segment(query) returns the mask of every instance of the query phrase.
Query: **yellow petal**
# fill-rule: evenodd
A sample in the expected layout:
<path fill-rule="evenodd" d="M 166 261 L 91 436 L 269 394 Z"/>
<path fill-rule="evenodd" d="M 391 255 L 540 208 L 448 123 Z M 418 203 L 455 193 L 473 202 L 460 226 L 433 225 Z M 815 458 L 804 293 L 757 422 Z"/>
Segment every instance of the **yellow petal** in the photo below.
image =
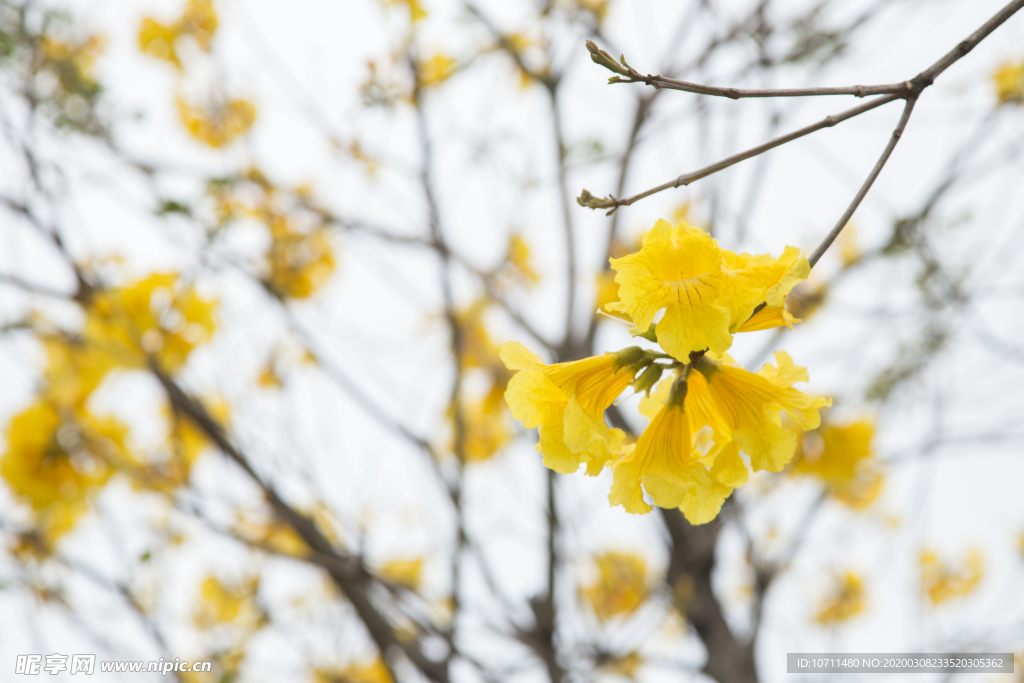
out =
<path fill-rule="evenodd" d="M 541 358 L 524 347 L 520 342 L 512 341 L 506 341 L 501 347 L 499 353 L 500 358 L 509 370 L 523 370 L 536 369 L 544 365 Z"/>
<path fill-rule="evenodd" d="M 766 306 L 752 316 L 738 328 L 737 332 L 751 332 L 775 328 L 784 326 L 792 330 L 793 323 L 802 322 L 793 316 L 784 306 L 776 307 L 772 307 Z"/>

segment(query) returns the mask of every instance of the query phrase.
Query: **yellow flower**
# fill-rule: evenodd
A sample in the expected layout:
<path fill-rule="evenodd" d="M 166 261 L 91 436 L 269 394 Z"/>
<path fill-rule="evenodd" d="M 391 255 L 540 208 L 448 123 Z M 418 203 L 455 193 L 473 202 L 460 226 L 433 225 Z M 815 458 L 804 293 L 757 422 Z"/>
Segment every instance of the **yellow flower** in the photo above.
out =
<path fill-rule="evenodd" d="M 44 371 L 44 392 L 48 400 L 59 406 L 69 407 L 81 412 L 85 411 L 85 401 L 100 384 L 115 364 L 112 358 L 93 347 L 69 338 L 49 336 L 42 339 L 47 356 L 47 361 Z"/>
<path fill-rule="evenodd" d="M 393 679 L 383 661 L 378 659 L 368 664 L 353 664 L 343 669 L 337 668 L 320 668 L 314 669 L 314 683 L 393 683 Z"/>
<path fill-rule="evenodd" d="M 539 282 L 540 277 L 533 267 L 530 245 L 518 234 L 512 234 L 509 239 L 506 258 L 505 270 L 510 280 L 518 281 L 526 285 L 532 285 Z"/>
<path fill-rule="evenodd" d="M 793 472 L 819 477 L 839 501 L 854 509 L 864 509 L 878 497 L 884 484 L 884 476 L 873 465 L 873 451 L 871 445 L 875 428 L 871 421 L 863 419 L 845 424 L 826 424 L 816 431 L 810 432 L 798 441 L 797 456 L 793 463 Z"/>
<path fill-rule="evenodd" d="M 746 483 L 749 472 L 739 453 L 739 446 L 731 439 L 727 426 L 711 401 L 706 382 L 700 373 L 690 373 L 683 388 L 676 387 L 677 395 L 684 392 L 683 409 L 671 411 L 686 416 L 680 425 L 672 424 L 656 426 L 654 421 L 667 409 L 674 379 L 665 380 L 651 396 L 642 400 L 640 411 L 653 420 L 632 452 L 616 465 L 612 494 L 610 502 L 623 505 L 628 512 L 643 513 L 652 509 L 644 503 L 640 483 L 659 507 L 679 507 L 691 524 L 704 524 L 714 519 L 734 489 Z M 687 446 L 684 435 L 674 436 L 667 430 L 680 428 L 691 435 Z M 641 442 L 657 444 L 662 450 L 640 450 Z M 645 437 L 653 428 L 661 434 L 653 433 L 646 442 Z"/>
<path fill-rule="evenodd" d="M 612 268 L 617 271 L 615 280 L 619 285 L 620 302 L 607 305 L 608 309 L 629 314 L 640 333 L 646 331 L 659 311 L 664 310 L 664 316 L 658 324 L 658 343 L 671 355 L 682 361 L 687 361 L 690 353 L 710 348 L 715 353 L 723 353 L 731 346 L 730 310 L 717 302 L 722 286 L 722 252 L 716 241 L 700 230 L 681 223 L 675 227 L 660 219 L 643 238 L 643 246 L 639 252 L 611 261 Z"/>
<path fill-rule="evenodd" d="M 580 594 L 592 608 L 596 617 L 603 622 L 617 616 L 632 614 L 642 605 L 649 595 L 647 579 L 647 567 L 642 557 L 634 553 L 608 551 L 594 558 L 597 574 L 596 580 L 588 586 L 580 588 Z"/>
<path fill-rule="evenodd" d="M 793 247 L 787 247 L 777 260 L 766 254 L 762 255 L 736 254 L 727 250 L 722 250 L 722 276 L 718 303 L 727 307 L 731 313 L 729 331 L 734 332 L 747 322 L 756 307 L 763 303 L 772 308 L 782 308 L 786 298 L 795 285 L 806 278 L 810 271 L 809 262 Z"/>
<path fill-rule="evenodd" d="M 41 399 L 11 420 L 6 431 L 7 449 L 0 458 L 0 474 L 15 495 L 28 503 L 39 516 L 39 522 L 48 542 L 52 542 L 72 528 L 77 520 L 87 509 L 87 501 L 106 484 L 115 468 L 133 463 L 124 445 L 127 428 L 114 418 L 98 418 L 84 412 L 75 412 Z"/>
<path fill-rule="evenodd" d="M 410 21 L 414 23 L 428 16 L 428 12 L 424 9 L 420 0 L 384 0 L 385 4 L 390 6 L 401 5 L 405 5 L 409 13 Z"/>
<path fill-rule="evenodd" d="M 874 425 L 868 420 L 860 420 L 846 424 L 826 424 L 815 432 L 809 432 L 803 440 L 800 450 L 800 456 L 794 463 L 795 471 L 804 474 L 814 474 L 829 483 L 846 483 L 853 480 L 862 461 L 873 457 L 871 443 L 874 433 Z"/>
<path fill-rule="evenodd" d="M 278 521 L 263 523 L 240 514 L 233 528 L 234 533 L 242 539 L 251 544 L 265 548 L 273 552 L 294 557 L 303 557 L 307 555 L 309 548 L 303 539 L 291 526 Z"/>
<path fill-rule="evenodd" d="M 169 62 L 180 68 L 181 64 L 175 45 L 180 37 L 191 36 L 202 51 L 209 52 L 212 44 L 212 37 L 218 25 L 218 18 L 210 0 L 188 0 L 182 16 L 172 24 L 166 25 L 150 17 L 143 18 L 138 35 L 138 44 L 141 51 L 155 58 Z"/>
<path fill-rule="evenodd" d="M 421 556 L 409 559 L 392 560 L 384 564 L 379 573 L 382 578 L 396 585 L 403 586 L 415 592 L 421 588 L 424 559 Z"/>
<path fill-rule="evenodd" d="M 706 378 L 708 393 L 721 420 L 742 451 L 748 455 L 754 470 L 780 471 L 792 458 L 796 449 L 797 434 L 782 426 L 780 412 L 785 412 L 801 430 L 818 428 L 820 421 L 819 408 L 831 405 L 831 399 L 810 397 L 791 386 L 798 381 L 808 381 L 806 369 L 795 366 L 787 353 L 779 351 L 775 354 L 778 367 L 767 364 L 756 374 L 713 360 L 705 355 L 694 366 Z"/>
<path fill-rule="evenodd" d="M 181 66 L 174 44 L 178 36 L 174 27 L 163 24 L 150 17 L 145 17 L 142 21 L 138 35 L 138 43 L 140 51 L 163 61 L 167 61 L 179 67 Z"/>
<path fill-rule="evenodd" d="M 599 473 L 607 461 L 615 455 L 625 435 L 618 429 L 610 430 L 604 421 L 603 413 L 632 381 L 635 370 L 630 372 L 630 363 L 642 358 L 642 351 L 637 347 L 571 362 L 548 366 L 517 342 L 507 342 L 500 348 L 500 357 L 508 369 L 518 371 L 509 382 L 505 398 L 513 416 L 529 429 L 540 427 L 540 442 L 536 448 L 544 457 L 544 464 L 559 473 L 575 472 L 583 462 L 588 463 L 587 473 L 593 475 Z"/>
<path fill-rule="evenodd" d="M 329 236 L 325 230 L 317 229 L 310 232 L 300 232 L 291 227 L 288 221 L 277 215 L 269 223 L 272 239 L 266 258 L 268 270 L 266 283 L 274 293 L 285 298 L 304 299 L 309 297 L 324 285 L 336 268 L 336 260 Z"/>
<path fill-rule="evenodd" d="M 644 501 L 643 490 L 649 494 L 656 505 L 666 508 L 679 507 L 688 493 L 694 489 L 711 489 L 711 484 L 706 467 L 699 462 L 700 452 L 694 450 L 690 419 L 684 410 L 687 387 L 685 379 L 679 376 L 674 382 L 667 399 L 638 440 L 631 453 L 615 465 L 609 502 L 613 505 L 622 505 L 628 513 L 648 513 L 652 508 Z"/>
<path fill-rule="evenodd" d="M 262 625 L 265 616 L 255 600 L 259 585 L 258 577 L 253 577 L 234 584 L 226 584 L 214 575 L 207 575 L 200 585 L 200 599 L 194 614 L 194 622 L 199 629 L 207 630 L 221 624 L 232 624 L 249 631 L 255 631 Z"/>
<path fill-rule="evenodd" d="M 997 98 L 999 104 L 1024 102 L 1024 61 L 1018 62 L 1006 61 L 992 75 Z"/>
<path fill-rule="evenodd" d="M 163 370 L 172 372 L 182 367 L 193 349 L 211 335 L 215 327 L 214 314 L 216 303 L 201 299 L 192 287 L 180 285 L 177 273 L 155 273 L 127 287 L 99 291 L 93 298 L 87 311 L 83 335 L 88 345 L 105 353 L 117 364 L 145 368 L 151 355 L 159 360 Z"/>
<path fill-rule="evenodd" d="M 953 598 L 965 596 L 973 591 L 981 581 L 984 573 L 984 562 L 981 553 L 976 549 L 969 550 L 965 561 L 958 567 L 952 567 L 942 561 L 934 550 L 926 549 L 921 552 L 919 560 L 920 563 L 923 589 L 932 606 L 936 606 Z"/>
<path fill-rule="evenodd" d="M 456 70 L 456 60 L 444 54 L 438 53 L 433 55 L 430 59 L 420 62 L 418 72 L 419 83 L 423 87 L 429 87 L 438 85 L 448 79 Z"/>
<path fill-rule="evenodd" d="M 482 400 L 462 404 L 463 425 L 465 432 L 463 448 L 466 463 L 483 462 L 488 460 L 501 450 L 513 436 L 509 427 L 503 394 L 506 387 L 504 383 L 496 383 Z"/>
<path fill-rule="evenodd" d="M 256 107 L 251 101 L 244 99 L 232 99 L 222 105 L 209 106 L 192 104 L 178 97 L 176 101 L 180 121 L 191 137 L 215 149 L 222 148 L 247 132 L 256 121 Z"/>
<path fill-rule="evenodd" d="M 866 605 L 864 585 L 863 581 L 859 575 L 851 571 L 847 571 L 840 576 L 836 576 L 836 583 L 832 593 L 821 605 L 815 615 L 815 621 L 821 625 L 829 626 L 844 622 L 864 611 Z"/>

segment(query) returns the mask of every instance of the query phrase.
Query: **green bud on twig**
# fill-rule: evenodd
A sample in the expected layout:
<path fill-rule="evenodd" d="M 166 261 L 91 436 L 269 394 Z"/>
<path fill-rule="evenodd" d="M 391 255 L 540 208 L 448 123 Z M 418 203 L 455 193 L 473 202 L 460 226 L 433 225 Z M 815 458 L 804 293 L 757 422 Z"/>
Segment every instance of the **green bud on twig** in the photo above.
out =
<path fill-rule="evenodd" d="M 605 51 L 600 49 L 592 40 L 586 40 L 586 46 L 591 56 L 593 62 L 623 76 L 631 76 L 629 69 L 625 64 L 624 55 L 622 58 L 622 64 L 618 63 L 610 54 Z"/>

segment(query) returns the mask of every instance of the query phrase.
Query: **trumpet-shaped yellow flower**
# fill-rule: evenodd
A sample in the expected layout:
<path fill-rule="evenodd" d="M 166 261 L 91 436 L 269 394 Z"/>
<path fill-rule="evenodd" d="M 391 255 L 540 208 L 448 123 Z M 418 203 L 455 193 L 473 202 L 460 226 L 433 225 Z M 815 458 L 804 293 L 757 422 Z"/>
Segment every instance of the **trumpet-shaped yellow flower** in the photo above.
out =
<path fill-rule="evenodd" d="M 690 373 L 686 383 L 684 410 L 691 435 L 690 464 L 677 469 L 685 480 L 680 490 L 674 492 L 679 498 L 677 505 L 692 524 L 704 524 L 715 518 L 734 489 L 746 483 L 750 473 L 740 455 L 738 445 L 731 439 L 728 427 L 716 410 L 707 389 L 707 382 L 700 373 Z M 649 469 L 634 462 L 632 466 L 625 466 L 624 473 L 628 496 L 622 503 L 629 512 L 646 512 L 651 508 L 641 504 L 642 496 L 633 469 L 638 469 L 645 488 L 657 505 L 669 508 L 676 498 L 654 499 L 654 493 L 659 487 L 659 480 L 674 481 L 671 475 L 667 477 L 654 474 L 647 476 Z M 669 397 L 673 379 L 664 380 L 651 396 L 641 401 L 640 412 L 653 419 L 648 431 L 654 426 L 653 420 L 664 409 Z M 616 471 L 635 455 L 636 449 L 616 467 Z M 663 481 L 659 488 L 668 488 Z"/>
<path fill-rule="evenodd" d="M 191 137 L 215 149 L 226 146 L 247 132 L 255 122 L 257 111 L 255 106 L 250 100 L 235 98 L 222 105 L 209 106 L 193 104 L 179 98 L 176 101 L 180 121 Z"/>
<path fill-rule="evenodd" d="M 781 412 L 785 412 L 802 430 L 818 428 L 820 421 L 819 408 L 831 405 L 831 399 L 811 397 L 791 387 L 797 381 L 807 381 L 806 370 L 794 365 L 789 355 L 780 351 L 775 353 L 778 367 L 767 364 L 756 374 L 704 357 L 694 366 L 707 380 L 708 392 L 718 413 L 742 451 L 748 454 L 754 470 L 780 471 L 792 458 L 796 449 L 797 434 L 781 425 Z"/>
<path fill-rule="evenodd" d="M 997 98 L 999 104 L 1016 103 L 1024 101 L 1024 61 L 1017 62 L 1009 61 L 1002 64 L 992 75 Z"/>
<path fill-rule="evenodd" d="M 200 298 L 193 288 L 181 285 L 177 273 L 155 273 L 127 287 L 100 291 L 95 295 L 87 312 L 83 335 L 88 345 L 107 355 L 117 364 L 132 367 L 146 367 L 150 357 L 156 358 L 164 370 L 173 372 L 182 366 L 195 346 L 209 338 L 215 328 L 214 315 L 216 303 Z"/>
<path fill-rule="evenodd" d="M 809 262 L 793 247 L 787 247 L 777 260 L 768 255 L 737 254 L 723 249 L 721 289 L 717 302 L 730 310 L 729 332 L 736 332 L 749 320 L 755 308 L 763 303 L 770 307 L 778 309 L 782 308 L 786 297 L 796 284 L 805 279 L 810 271 Z"/>
<path fill-rule="evenodd" d="M 685 363 L 690 353 L 710 348 L 715 353 L 724 353 L 731 344 L 729 308 L 717 302 L 723 286 L 722 251 L 715 240 L 702 231 L 682 223 L 674 227 L 660 219 L 643 238 L 643 246 L 639 252 L 611 261 L 619 288 L 620 302 L 607 305 L 608 310 L 628 313 L 640 332 L 647 330 L 658 312 L 664 310 L 664 316 L 658 324 L 658 343 L 670 354 Z"/>
<path fill-rule="evenodd" d="M 644 501 L 643 490 L 650 495 L 656 506 L 667 508 L 678 507 L 693 489 L 708 490 L 712 486 L 706 467 L 699 460 L 700 452 L 694 450 L 690 418 L 685 412 L 686 382 L 680 378 L 672 387 L 667 400 L 641 435 L 631 453 L 615 465 L 609 502 L 613 505 L 622 505 L 628 513 L 648 513 L 652 508 Z"/>
<path fill-rule="evenodd" d="M 632 381 L 634 373 L 629 371 L 631 360 L 640 360 L 643 351 L 636 347 L 614 354 L 605 354 L 581 360 L 548 366 L 517 342 L 506 342 L 500 349 L 501 359 L 510 370 L 518 371 L 509 382 L 505 398 L 513 416 L 529 429 L 540 427 L 540 442 L 536 448 L 543 455 L 545 466 L 561 473 L 575 472 L 581 463 L 588 463 L 587 473 L 595 476 L 616 453 L 624 438 L 622 430 L 608 429 L 602 414 Z"/>
<path fill-rule="evenodd" d="M 861 577 L 853 571 L 847 571 L 837 578 L 832 594 L 823 601 L 815 615 L 815 620 L 819 625 L 831 626 L 844 622 L 863 612 L 866 606 L 864 583 Z"/>
<path fill-rule="evenodd" d="M 601 621 L 606 621 L 614 617 L 632 614 L 644 603 L 649 594 L 646 563 L 642 557 L 634 553 L 610 551 L 594 557 L 594 564 L 597 570 L 597 577 L 593 583 L 580 589 L 580 594 L 593 610 L 596 617 Z"/>
<path fill-rule="evenodd" d="M 984 574 L 984 560 L 978 549 L 971 549 L 961 566 L 951 566 L 940 559 L 936 551 L 927 548 L 921 552 L 919 560 L 921 570 L 922 584 L 925 594 L 932 606 L 937 606 L 951 599 L 968 595 L 976 589 Z"/>

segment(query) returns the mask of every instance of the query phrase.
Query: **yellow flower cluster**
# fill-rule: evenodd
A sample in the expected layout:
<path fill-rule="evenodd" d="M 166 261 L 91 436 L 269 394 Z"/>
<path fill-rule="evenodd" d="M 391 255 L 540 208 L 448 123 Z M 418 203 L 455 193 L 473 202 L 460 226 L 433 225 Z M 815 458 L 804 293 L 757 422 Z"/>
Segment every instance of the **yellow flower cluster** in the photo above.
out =
<path fill-rule="evenodd" d="M 258 169 L 252 168 L 242 175 L 212 186 L 210 191 L 217 223 L 214 229 L 222 229 L 240 218 L 252 218 L 269 231 L 270 242 L 258 267 L 261 279 L 268 290 L 281 299 L 307 299 L 322 288 L 336 269 L 337 261 L 329 227 L 325 220 L 326 210 L 314 204 L 310 191 L 303 187 L 289 189 L 276 186 Z M 275 379 L 269 375 L 263 384 L 273 386 Z"/>
<path fill-rule="evenodd" d="M 212 46 L 212 40 L 219 23 L 218 17 L 211 0 L 188 0 L 181 16 L 171 24 L 164 24 L 150 17 L 143 18 L 138 35 L 138 44 L 141 52 L 176 66 L 180 76 L 184 76 L 184 66 L 181 60 L 180 41 L 184 38 L 190 38 L 203 53 L 210 53 Z M 243 98 L 219 96 L 207 97 L 207 102 L 199 103 L 189 102 L 179 95 L 175 100 L 179 119 L 190 136 L 214 149 L 219 149 L 231 143 L 246 133 L 255 123 L 257 107 L 250 101 Z"/>
<path fill-rule="evenodd" d="M 158 472 L 133 458 L 126 447 L 128 427 L 112 417 L 97 417 L 88 409 L 87 400 L 113 370 L 146 368 L 150 362 L 157 362 L 166 373 L 180 369 L 193 349 L 212 334 L 215 303 L 200 299 L 192 287 L 183 286 L 175 273 L 156 273 L 128 286 L 96 291 L 87 302 L 84 325 L 79 336 L 51 334 L 41 339 L 47 355 L 41 390 L 32 404 L 9 422 L 6 432 L 7 449 L 0 458 L 0 474 L 11 491 L 30 506 L 36 515 L 36 526 L 50 544 L 69 531 L 88 508 L 88 503 L 116 471 L 128 471 L 140 485 L 156 489 L 165 488 L 168 481 L 182 482 L 191 462 L 163 463 Z M 190 425 L 182 427 L 195 449 L 198 437 Z"/>
<path fill-rule="evenodd" d="M 218 26 L 218 18 L 210 0 L 188 0 L 182 15 L 175 21 L 170 24 L 164 24 L 150 17 L 143 18 L 138 35 L 139 50 L 158 59 L 172 63 L 178 68 L 182 67 L 177 46 L 179 38 L 190 37 L 203 52 L 210 52 L 213 35 Z"/>
<path fill-rule="evenodd" d="M 789 291 L 809 274 L 809 265 L 796 249 L 788 246 L 780 257 L 731 253 L 700 229 L 658 221 L 637 253 L 611 260 L 620 299 L 606 308 L 627 315 L 634 322 L 633 335 L 656 341 L 666 353 L 634 347 L 581 360 L 548 366 L 517 342 L 505 342 L 500 355 L 506 366 L 515 372 L 505 396 L 513 416 L 528 428 L 540 428 L 539 450 L 546 466 L 560 473 L 575 472 L 583 462 L 592 476 L 607 466 L 614 469 L 610 502 L 636 514 L 652 510 L 647 500 L 663 508 L 679 507 L 693 524 L 714 520 L 726 498 L 749 477 L 744 452 L 755 470 L 780 471 L 797 450 L 797 430 L 816 429 L 820 423 L 819 409 L 832 401 L 808 396 L 792 386 L 809 378 L 784 351 L 776 353 L 776 365 L 767 364 L 756 374 L 737 367 L 727 355 L 734 333 L 790 325 L 795 321 L 784 306 Z M 627 387 L 650 394 L 639 409 L 651 422 L 635 443 L 629 443 L 623 430 L 608 427 L 603 414 Z M 650 391 L 666 371 L 669 375 L 651 396 Z M 782 427 L 783 412 L 794 428 Z"/>
<path fill-rule="evenodd" d="M 462 396 L 460 403 L 462 438 L 462 455 L 466 463 L 476 463 L 491 460 L 512 438 L 512 428 L 505 405 L 504 395 L 511 375 L 499 358 L 498 349 L 491 339 L 484 324 L 484 315 L 489 305 L 487 299 L 481 299 L 459 313 L 456 320 L 460 331 L 462 372 L 477 374 L 484 389 L 480 398 Z M 454 405 L 448 410 L 455 431 Z M 456 451 L 453 443 L 450 451 Z"/>
<path fill-rule="evenodd" d="M 973 549 L 969 550 L 965 559 L 959 566 L 953 566 L 944 562 L 933 549 L 926 549 L 921 552 L 919 560 L 921 570 L 922 586 L 925 594 L 932 606 L 937 606 L 953 598 L 965 596 L 974 591 L 984 576 L 984 560 L 979 550 Z"/>
<path fill-rule="evenodd" d="M 589 585 L 580 588 L 580 595 L 589 604 L 598 620 L 603 622 L 618 616 L 628 616 L 637 610 L 646 600 L 649 594 L 647 574 L 647 566 L 643 558 L 634 553 L 609 551 L 595 557 L 594 562 L 597 572 L 596 580 Z"/>
<path fill-rule="evenodd" d="M 195 139 L 215 149 L 226 146 L 247 132 L 256 121 L 256 109 L 253 103 L 245 99 L 232 99 L 221 105 L 199 105 L 188 102 L 179 97 L 176 101 L 180 121 L 190 135 Z"/>

